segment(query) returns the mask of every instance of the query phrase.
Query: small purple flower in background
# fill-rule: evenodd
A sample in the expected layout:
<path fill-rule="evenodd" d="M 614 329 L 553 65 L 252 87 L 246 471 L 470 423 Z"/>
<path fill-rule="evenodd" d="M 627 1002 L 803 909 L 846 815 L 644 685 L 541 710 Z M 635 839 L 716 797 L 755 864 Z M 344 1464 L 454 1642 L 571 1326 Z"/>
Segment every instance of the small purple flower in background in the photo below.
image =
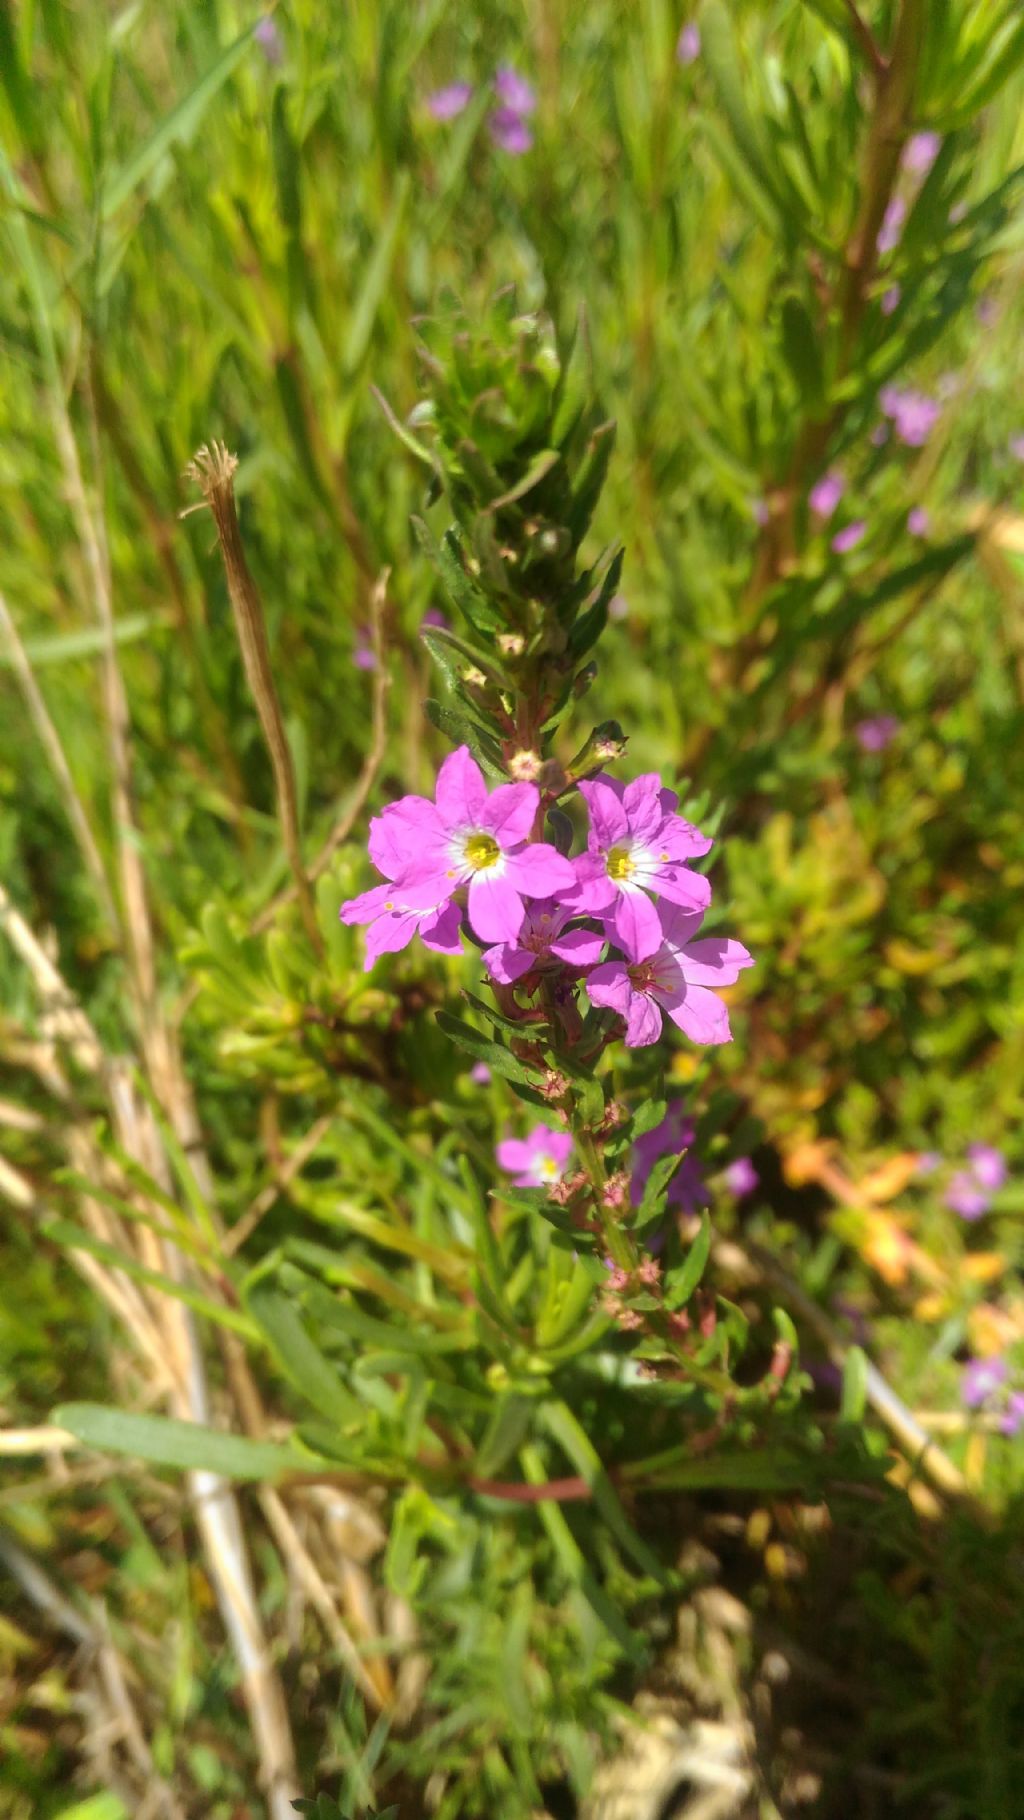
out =
<path fill-rule="evenodd" d="M 267 62 L 272 67 L 277 67 L 282 63 L 284 55 L 284 43 L 279 29 L 274 19 L 270 16 L 266 16 L 257 24 L 253 36 L 263 51 Z"/>
<path fill-rule="evenodd" d="M 865 752 L 877 753 L 885 750 L 899 731 L 900 723 L 894 716 L 881 715 L 857 723 L 854 732 L 858 743 Z"/>
<path fill-rule="evenodd" d="M 901 161 L 905 170 L 918 175 L 925 175 L 931 168 L 937 157 L 942 145 L 941 135 L 934 131 L 926 130 L 912 135 L 904 148 Z"/>
<path fill-rule="evenodd" d="M 442 909 L 463 886 L 467 889 L 469 918 L 476 935 L 488 942 L 515 942 L 525 917 L 524 897 L 544 897 L 563 893 L 576 884 L 573 866 L 553 846 L 542 842 L 527 844 L 541 799 L 536 786 L 529 783 L 502 784 L 489 793 L 480 769 L 465 745 L 448 755 L 438 773 L 434 802 L 415 795 L 405 796 L 371 821 L 369 851 L 376 868 L 395 883 L 391 898 L 403 910 Z M 348 913 L 353 906 L 344 905 L 341 914 L 347 920 L 367 920 Z"/>
<path fill-rule="evenodd" d="M 588 852 L 575 861 L 576 888 L 559 892 L 560 900 L 577 913 L 599 915 L 611 921 L 616 938 L 636 960 L 657 948 L 663 936 L 657 912 L 647 890 L 689 910 L 705 910 L 712 894 L 706 878 L 687 869 L 686 860 L 706 854 L 714 843 L 675 812 L 679 803 L 675 793 L 663 788 L 656 772 L 635 777 L 627 786 L 604 774 L 578 785 L 589 812 Z"/>
<path fill-rule="evenodd" d="M 938 1152 L 926 1151 L 918 1155 L 916 1167 L 916 1173 L 923 1176 L 930 1176 L 940 1165 L 942 1160 Z"/>
<path fill-rule="evenodd" d="M 962 1371 L 960 1395 L 963 1403 L 969 1409 L 979 1408 L 1003 1387 L 1008 1374 L 1007 1362 L 1001 1357 L 976 1358 L 969 1361 Z"/>
<path fill-rule="evenodd" d="M 1003 1435 L 1011 1438 L 1017 1435 L 1024 1426 L 1024 1392 L 1014 1391 L 1009 1394 L 1000 1425 L 1000 1430 Z"/>
<path fill-rule="evenodd" d="M 1024 462 L 1024 435 L 1019 435 L 1010 439 L 1008 446 L 1010 454 L 1018 461 Z"/>
<path fill-rule="evenodd" d="M 464 82 L 457 82 L 442 87 L 428 96 L 425 103 L 427 110 L 436 121 L 443 122 L 453 119 L 463 112 L 473 95 L 472 85 Z"/>
<path fill-rule="evenodd" d="M 535 91 L 529 81 L 507 64 L 499 68 L 494 77 L 493 86 L 500 104 L 520 115 L 528 116 L 535 111 L 536 105 Z"/>
<path fill-rule="evenodd" d="M 514 943 L 504 943 L 487 949 L 482 956 L 491 978 L 509 986 L 533 968 L 550 963 L 550 956 L 576 967 L 589 967 L 599 961 L 605 945 L 605 935 L 580 928 L 565 930 L 574 913 L 549 897 L 529 904 L 519 933 Z"/>
<path fill-rule="evenodd" d="M 615 1010 L 626 1021 L 626 1047 L 641 1047 L 657 1041 L 663 1031 L 662 1011 L 693 1041 L 706 1046 L 732 1040 L 727 1008 L 714 991 L 735 983 L 740 972 L 753 964 L 753 958 L 739 942 L 719 937 L 691 940 L 701 925 L 702 913 L 685 910 L 670 902 L 657 909 L 658 934 L 656 940 L 642 939 L 635 947 L 625 944 L 631 960 L 613 960 L 596 967 L 586 980 L 586 991 L 592 1003 Z"/>
<path fill-rule="evenodd" d="M 858 520 L 851 523 L 838 532 L 831 540 L 831 549 L 838 554 L 844 554 L 854 548 L 862 539 L 866 530 L 866 521 Z"/>
<path fill-rule="evenodd" d="M 637 1139 L 634 1149 L 630 1192 L 634 1205 L 639 1205 L 648 1179 L 655 1163 L 664 1156 L 685 1150 L 691 1153 L 684 1157 L 672 1180 L 668 1193 L 668 1203 L 689 1214 L 706 1205 L 708 1198 L 703 1176 L 698 1160 L 692 1154 L 691 1149 L 696 1133 L 694 1123 L 685 1116 L 683 1101 L 669 1102 L 665 1118 L 654 1128 Z"/>
<path fill-rule="evenodd" d="M 928 535 L 930 528 L 930 516 L 926 508 L 920 506 L 916 506 L 908 513 L 907 526 L 909 533 L 918 537 L 924 537 Z"/>
<path fill-rule="evenodd" d="M 883 314 L 887 317 L 893 314 L 899 305 L 902 295 L 900 284 L 893 284 L 882 295 L 880 308 Z"/>
<path fill-rule="evenodd" d="M 908 447 L 921 447 L 925 443 L 939 415 L 940 405 L 933 399 L 917 391 L 889 386 L 883 389 L 880 395 L 880 403 L 883 413 L 893 421 L 896 433 Z"/>
<path fill-rule="evenodd" d="M 446 616 L 438 607 L 430 607 L 423 616 L 421 623 L 423 627 L 448 630 L 451 624 Z"/>
<path fill-rule="evenodd" d="M 541 1125 L 534 1127 L 525 1139 L 506 1139 L 496 1146 L 496 1156 L 500 1167 L 513 1175 L 513 1186 L 525 1188 L 550 1188 L 562 1179 L 573 1145 L 571 1134 Z"/>
<path fill-rule="evenodd" d="M 1003 1154 L 993 1146 L 981 1143 L 976 1143 L 968 1146 L 967 1155 L 970 1172 L 981 1187 L 992 1192 L 998 1191 L 1006 1182 L 1008 1175 L 1008 1168 Z"/>
<path fill-rule="evenodd" d="M 369 628 L 364 625 L 356 628 L 356 642 L 353 649 L 352 660 L 354 667 L 364 671 L 374 671 L 378 666 L 377 658 L 371 644 Z"/>
<path fill-rule="evenodd" d="M 976 305 L 976 315 L 979 325 L 987 329 L 991 328 L 997 323 L 999 312 L 999 307 L 997 299 L 992 293 L 984 293 Z"/>
<path fill-rule="evenodd" d="M 877 239 L 877 249 L 880 254 L 891 252 L 897 245 L 901 236 L 906 216 L 906 202 L 899 196 L 894 196 L 888 204 Z"/>
<path fill-rule="evenodd" d="M 523 155 L 532 148 L 534 141 L 528 118 L 536 109 L 536 96 L 532 85 L 510 66 L 502 66 L 495 75 L 493 85 L 499 103 L 490 116 L 488 125 L 492 140 L 500 149 L 513 156 Z"/>
<path fill-rule="evenodd" d="M 829 471 L 819 479 L 811 489 L 808 496 L 808 503 L 812 512 L 823 518 L 831 517 L 843 496 L 845 489 L 845 482 L 840 472 L 834 469 Z"/>
<path fill-rule="evenodd" d="M 769 506 L 763 498 L 755 498 L 751 503 L 751 510 L 754 521 L 758 526 L 763 527 L 768 523 L 771 515 Z"/>
<path fill-rule="evenodd" d="M 532 132 L 527 122 L 511 108 L 495 109 L 489 118 L 488 127 L 492 140 L 499 149 L 513 156 L 523 155 L 531 150 L 534 142 Z"/>
<path fill-rule="evenodd" d="M 483 1086 L 490 1085 L 492 1078 L 492 1074 L 488 1065 L 482 1061 L 474 1064 L 470 1070 L 470 1079 L 476 1085 Z"/>
<path fill-rule="evenodd" d="M 608 615 L 611 620 L 618 622 L 625 620 L 629 613 L 629 604 L 626 596 L 621 593 L 615 593 L 608 604 Z"/>
<path fill-rule="evenodd" d="M 946 1205 L 961 1218 L 971 1221 L 981 1218 L 988 1210 L 990 1203 L 990 1195 L 968 1171 L 959 1171 L 951 1178 L 945 1194 Z"/>
<path fill-rule="evenodd" d="M 750 1157 L 741 1157 L 732 1162 L 724 1172 L 724 1179 L 730 1192 L 739 1198 L 753 1192 L 759 1185 L 760 1179 Z"/>
<path fill-rule="evenodd" d="M 691 21 L 681 27 L 676 47 L 676 58 L 679 64 L 685 67 L 696 61 L 701 52 L 701 36 L 697 24 Z"/>

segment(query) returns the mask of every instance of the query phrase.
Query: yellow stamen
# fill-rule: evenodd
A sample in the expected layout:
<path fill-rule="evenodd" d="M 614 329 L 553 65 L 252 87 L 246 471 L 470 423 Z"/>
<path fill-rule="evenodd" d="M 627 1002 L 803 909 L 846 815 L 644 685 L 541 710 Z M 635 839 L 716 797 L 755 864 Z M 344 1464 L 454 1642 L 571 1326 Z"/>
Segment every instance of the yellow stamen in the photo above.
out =
<path fill-rule="evenodd" d="M 496 840 L 489 833 L 473 833 L 465 842 L 464 851 L 465 860 L 473 870 L 478 872 L 492 868 L 500 857 L 501 850 Z"/>
<path fill-rule="evenodd" d="M 615 846 L 608 853 L 606 863 L 607 875 L 614 880 L 628 880 L 636 869 L 629 847 Z"/>

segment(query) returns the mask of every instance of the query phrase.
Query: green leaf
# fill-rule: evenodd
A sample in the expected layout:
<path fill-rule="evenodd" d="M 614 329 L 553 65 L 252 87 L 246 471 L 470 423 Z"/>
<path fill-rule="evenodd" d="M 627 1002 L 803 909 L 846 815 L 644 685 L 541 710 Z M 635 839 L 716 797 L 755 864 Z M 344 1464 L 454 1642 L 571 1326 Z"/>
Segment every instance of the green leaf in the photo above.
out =
<path fill-rule="evenodd" d="M 852 1346 L 847 1353 L 843 1366 L 840 1403 L 840 1416 L 845 1421 L 858 1424 L 863 1420 L 867 1404 L 868 1362 L 865 1354 L 859 1346 Z"/>
<path fill-rule="evenodd" d="M 825 385 L 816 329 L 806 309 L 799 299 L 791 295 L 785 299 L 782 309 L 782 336 L 784 356 L 797 384 L 803 403 L 813 413 L 823 404 Z"/>
<path fill-rule="evenodd" d="M 542 1404 L 541 1420 L 590 1488 L 595 1502 L 609 1530 L 642 1573 L 650 1575 L 658 1584 L 665 1585 L 670 1577 L 663 1565 L 629 1523 L 596 1450 L 576 1417 L 566 1403 L 552 1401 Z"/>
<path fill-rule="evenodd" d="M 304 1326 L 294 1302 L 265 1282 L 259 1282 L 248 1289 L 245 1298 L 250 1311 L 265 1335 L 274 1355 L 288 1379 L 320 1413 L 344 1427 L 362 1421 L 364 1412 L 361 1404 L 344 1383 L 338 1371 L 312 1339 Z"/>
<path fill-rule="evenodd" d="M 46 1224 L 45 1233 L 52 1242 L 68 1249 L 80 1250 L 99 1259 L 103 1263 L 181 1302 L 203 1316 L 251 1340 L 256 1337 L 253 1323 L 243 1313 L 194 1288 L 188 1282 L 179 1282 L 163 1273 L 142 1265 L 116 1247 L 94 1238 L 92 1234 L 67 1221 L 59 1220 Z"/>
<path fill-rule="evenodd" d="M 709 1255 L 711 1242 L 711 1225 L 707 1212 L 702 1215 L 701 1227 L 680 1267 L 669 1274 L 666 1284 L 665 1306 L 673 1311 L 682 1307 L 690 1298 L 702 1279 Z"/>
<path fill-rule="evenodd" d="M 403 169 L 399 173 L 392 202 L 367 268 L 350 320 L 343 351 L 342 361 L 345 377 L 351 379 L 362 362 L 367 351 L 382 298 L 390 277 L 395 250 L 409 192 L 410 179 L 408 171 Z"/>
<path fill-rule="evenodd" d="M 557 449 L 545 449 L 535 456 L 520 479 L 507 491 L 490 501 L 487 510 L 492 513 L 496 512 L 516 502 L 528 493 L 558 465 L 562 458 Z"/>
<path fill-rule="evenodd" d="M 502 1045 L 485 1037 L 473 1027 L 444 1010 L 435 1013 L 438 1026 L 457 1044 L 509 1080 L 530 1084 L 534 1077 L 526 1067 Z"/>
<path fill-rule="evenodd" d="M 146 140 L 120 169 L 103 178 L 101 186 L 100 214 L 103 221 L 109 221 L 132 195 L 153 173 L 176 141 L 191 138 L 197 130 L 209 105 L 239 64 L 257 29 L 258 19 L 218 56 L 186 95 L 181 98 Z"/>
<path fill-rule="evenodd" d="M 450 602 L 478 631 L 489 632 L 507 629 L 506 623 L 468 573 L 463 563 L 461 542 L 456 529 L 449 527 L 439 546 L 424 519 L 414 516 L 412 522 L 414 532 L 422 548 L 439 575 Z"/>
<path fill-rule="evenodd" d="M 654 1164 L 644 1188 L 640 1207 L 635 1218 L 635 1229 L 643 1231 L 660 1217 L 664 1210 L 668 1186 L 684 1158 L 685 1151 L 660 1157 Z"/>
<path fill-rule="evenodd" d="M 667 1115 L 667 1105 L 665 1101 L 656 1099 L 645 1102 L 633 1115 L 631 1133 L 633 1140 L 643 1136 L 661 1123 Z"/>
<path fill-rule="evenodd" d="M 467 713 L 449 707 L 434 698 L 427 698 L 423 705 L 427 719 L 455 745 L 466 744 L 488 774 L 503 782 L 508 781 L 498 746 Z"/>
<path fill-rule="evenodd" d="M 210 1471 L 227 1478 L 241 1480 L 274 1480 L 287 1473 L 307 1472 L 325 1463 L 289 1445 L 257 1441 L 172 1418 L 127 1412 L 95 1403 L 70 1403 L 56 1407 L 50 1419 L 90 1448 L 186 1471 Z"/>

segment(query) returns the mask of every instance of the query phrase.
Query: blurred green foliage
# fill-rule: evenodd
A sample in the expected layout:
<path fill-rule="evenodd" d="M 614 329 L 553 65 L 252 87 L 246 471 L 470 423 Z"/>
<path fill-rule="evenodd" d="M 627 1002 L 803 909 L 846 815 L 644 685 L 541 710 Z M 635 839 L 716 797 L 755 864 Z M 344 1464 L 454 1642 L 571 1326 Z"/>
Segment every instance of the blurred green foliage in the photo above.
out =
<path fill-rule="evenodd" d="M 316 886 L 324 961 L 303 940 L 212 531 L 180 477 L 197 445 L 216 435 L 238 451 L 242 534 L 264 601 L 310 855 L 319 852 L 353 795 L 382 707 L 389 730 L 370 805 L 430 784 L 440 752 L 421 619 L 448 604 L 411 521 L 446 529 L 417 451 L 429 429 L 457 460 L 473 372 L 424 419 L 423 342 L 443 383 L 458 363 L 439 315 L 452 293 L 476 324 L 506 287 L 589 353 L 601 410 L 584 427 L 612 454 L 579 559 L 598 576 L 626 548 L 591 687 L 557 756 L 566 763 L 596 721 L 622 724 L 633 769 L 659 768 L 721 842 L 715 898 L 759 962 L 736 996 L 731 1051 L 635 1061 L 615 1081 L 631 1102 L 686 1095 L 720 1241 L 759 1242 L 848 1340 L 858 1332 L 910 1408 L 952 1413 L 967 1352 L 1024 1358 L 1020 1263 L 1024 822 L 1024 653 L 1019 382 L 1023 27 L 1012 4 L 860 6 L 881 46 L 911 34 L 886 136 L 854 10 L 836 0 L 701 5 L 697 60 L 676 60 L 681 14 L 664 2 L 290 5 L 265 33 L 235 4 L 105 7 L 0 5 L 2 589 L 112 876 L 116 832 L 94 585 L 60 441 L 64 406 L 109 553 L 117 644 L 130 704 L 137 838 L 155 906 L 160 993 L 176 1019 L 214 1163 L 218 1226 L 247 1232 L 237 1251 L 204 1239 L 183 1171 L 163 1212 L 194 1245 L 199 1292 L 230 1311 L 269 1402 L 299 1429 L 291 1448 L 377 1478 L 389 1512 L 383 1583 L 413 1606 L 434 1673 L 414 1726 L 377 1724 L 307 1625 L 292 1699 L 302 1775 L 357 1810 L 379 1798 L 523 1820 L 560 1781 L 582 1795 L 614 1715 L 690 1589 L 679 1547 L 709 1509 L 747 1517 L 827 1498 L 835 1531 L 795 1589 L 756 1554 L 726 1566 L 766 1624 L 840 1637 L 858 1698 L 800 1722 L 827 1733 L 826 1811 L 851 1815 L 846 1769 L 876 1763 L 903 1812 L 1007 1820 L 1019 1785 L 1020 1631 L 1005 1594 L 1020 1547 L 1021 1448 L 979 1426 L 948 1441 L 986 1508 L 931 1531 L 879 1477 L 890 1456 L 864 1400 L 839 1423 L 830 1386 L 725 1416 L 695 1388 L 641 1381 L 593 1308 L 596 1276 L 511 1196 L 492 1231 L 493 1143 L 528 1112 L 499 1078 L 482 1090 L 432 1019 L 477 973 L 413 950 L 367 976 L 337 904 L 369 882 L 360 818 Z M 0 1492 L 0 1532 L 54 1567 L 77 1599 L 100 1593 L 158 1724 L 153 1758 L 190 1813 L 257 1812 L 251 1750 L 187 1518 L 140 1466 L 114 1487 L 16 1483 Z M 7 941 L 0 942 L 0 1097 L 23 1117 L 0 1125 L 4 1153 L 39 1201 L 4 1209 L 2 1268 L 19 1292 L 0 1316 L 0 1399 L 5 1427 L 35 1424 L 57 1403 L 132 1405 L 140 1378 L 68 1260 L 83 1244 L 61 1127 L 100 1116 L 87 1083 L 59 1104 L 26 1051 L 48 1024 Z M 124 946 L 79 860 L 58 788 L 0 640 L 0 880 L 55 952 L 112 1055 L 139 1048 Z M 15 1820 L 66 1813 L 78 1747 L 65 1666 L 4 1593 L 0 1652 L 14 1695 L 0 1702 L 1 1810 Z M 471 427 L 493 469 L 519 466 L 551 503 L 522 533 L 557 597 L 566 551 L 542 545 L 569 486 L 537 441 L 513 354 Z M 919 1149 L 955 1161 L 978 1138 L 1004 1150 L 1012 1173 L 980 1227 L 943 1205 L 948 1174 L 881 1176 Z M 725 1342 L 763 1373 L 779 1340 L 767 1294 L 728 1282 L 711 1262 Z M 488 84 L 504 61 L 536 83 L 535 148 L 514 158 L 490 138 Z M 941 407 L 922 447 L 901 441 L 879 401 L 888 385 L 922 389 Z M 596 1472 L 600 1498 L 520 1502 L 492 1491 Z M 384 568 L 386 703 L 364 652 Z M 719 1172 L 752 1150 L 764 1188 L 738 1208 Z M 276 1623 L 289 1598 L 280 1560 L 259 1543 L 264 1605 Z M 810 487 L 838 467 L 846 493 L 827 524 L 807 504 Z M 458 79 L 476 91 L 454 120 L 434 119 L 429 94 Z M 929 171 L 899 165 L 908 133 L 942 136 Z M 899 723 L 884 751 L 863 751 L 856 727 L 883 714 Z M 122 1449 L 158 1465 L 169 1444 L 131 1428 Z M 892 196 L 905 205 L 896 245 L 875 252 Z M 319 1126 L 318 1144 L 283 1187 L 283 1165 Z M 466 475 L 467 523 L 490 482 Z M 861 540 L 837 553 L 835 531 L 863 519 Z M 170 1572 L 151 1540 L 174 1531 Z"/>

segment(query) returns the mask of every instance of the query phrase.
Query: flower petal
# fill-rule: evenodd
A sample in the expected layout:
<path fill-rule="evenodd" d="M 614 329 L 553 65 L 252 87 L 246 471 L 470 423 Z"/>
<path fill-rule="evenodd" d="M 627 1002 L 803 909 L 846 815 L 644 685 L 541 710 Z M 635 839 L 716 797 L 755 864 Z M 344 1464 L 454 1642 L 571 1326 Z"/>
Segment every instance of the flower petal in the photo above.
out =
<path fill-rule="evenodd" d="M 599 914 L 611 906 L 616 896 L 616 886 L 608 876 L 604 860 L 598 853 L 587 853 L 570 862 L 574 870 L 575 883 L 572 888 L 559 893 L 561 902 L 572 909 L 573 913 Z"/>
<path fill-rule="evenodd" d="M 533 897 L 552 897 L 556 892 L 570 891 L 576 886 L 577 876 L 572 863 L 548 843 L 538 842 L 525 845 L 517 853 L 509 853 L 503 874 L 524 894 Z"/>
<path fill-rule="evenodd" d="M 651 838 L 664 820 L 660 802 L 661 780 L 656 772 L 638 775 L 626 785 L 622 801 L 631 834 L 636 838 L 645 839 Z"/>
<path fill-rule="evenodd" d="M 703 911 L 685 909 L 674 903 L 664 900 L 659 903 L 658 909 L 665 941 L 672 949 L 680 949 L 695 937 L 703 922 Z"/>
<path fill-rule="evenodd" d="M 369 971 L 381 954 L 399 952 L 409 944 L 417 932 L 420 919 L 414 911 L 405 911 L 380 916 L 368 927 L 365 938 L 366 950 L 364 970 Z"/>
<path fill-rule="evenodd" d="M 604 850 L 618 842 L 628 839 L 629 823 L 622 802 L 608 779 L 599 776 L 589 781 L 580 782 L 578 788 L 587 805 L 590 817 L 590 847 Z"/>
<path fill-rule="evenodd" d="M 719 988 L 734 983 L 741 971 L 753 964 L 753 958 L 742 944 L 734 940 L 718 937 L 711 937 L 690 943 L 681 950 L 679 957 L 680 965 L 687 984 Z"/>
<path fill-rule="evenodd" d="M 539 805 L 539 790 L 532 783 L 510 783 L 498 786 L 488 797 L 479 815 L 479 826 L 493 834 L 503 849 L 510 848 L 528 840 Z"/>
<path fill-rule="evenodd" d="M 394 878 L 407 866 L 412 855 L 429 849 L 439 854 L 443 851 L 445 832 L 434 805 L 425 798 L 409 795 L 388 806 L 380 816 L 371 818 L 368 843 L 370 857 L 376 867 L 385 877 Z"/>
<path fill-rule="evenodd" d="M 703 875 L 691 871 L 683 865 L 668 865 L 661 868 L 657 875 L 649 877 L 647 886 L 662 897 L 689 910 L 705 910 L 711 900 L 711 888 L 709 882 Z"/>
<path fill-rule="evenodd" d="M 512 1138 L 503 1140 L 496 1146 L 496 1157 L 500 1167 L 508 1171 L 522 1172 L 529 1169 L 533 1161 L 533 1147 L 527 1140 Z"/>
<path fill-rule="evenodd" d="M 523 976 L 539 959 L 531 950 L 517 946 L 513 943 L 502 943 L 486 949 L 481 957 L 491 977 L 500 983 L 510 985 Z"/>
<path fill-rule="evenodd" d="M 656 907 L 644 892 L 633 886 L 624 886 L 619 889 L 610 920 L 616 939 L 631 961 L 638 962 L 653 956 L 662 945 L 663 938 L 661 925 Z"/>
<path fill-rule="evenodd" d="M 456 904 L 449 902 L 432 915 L 421 920 L 419 931 L 421 939 L 426 947 L 434 951 L 447 954 L 462 954 L 461 935 L 462 911 Z"/>
<path fill-rule="evenodd" d="M 671 1020 L 694 1042 L 703 1045 L 720 1044 L 732 1039 L 727 1008 L 715 994 L 706 987 L 698 985 L 687 985 L 682 993 L 657 993 Z"/>
<path fill-rule="evenodd" d="M 445 828 L 450 829 L 480 825 L 480 818 L 487 800 L 487 790 L 481 770 L 471 755 L 468 746 L 462 745 L 446 758 L 439 771 L 435 793 L 437 812 Z"/>
<path fill-rule="evenodd" d="M 339 911 L 340 919 L 347 925 L 367 923 L 393 909 L 395 901 L 393 884 L 389 882 L 375 887 L 343 903 Z"/>
<path fill-rule="evenodd" d="M 665 817 L 652 844 L 672 862 L 679 863 L 691 858 L 703 856 L 710 851 L 714 843 L 712 839 L 703 835 L 699 829 L 676 814 Z"/>
<path fill-rule="evenodd" d="M 520 896 L 505 874 L 493 871 L 475 873 L 469 883 L 468 902 L 469 918 L 473 930 L 480 939 L 490 943 L 509 942 L 514 943 L 520 932 L 524 918 L 524 906 Z"/>
<path fill-rule="evenodd" d="M 650 1045 L 658 1040 L 663 1032 L 662 1016 L 659 1007 L 649 995 L 639 992 L 633 992 L 627 1014 L 626 1047 L 631 1048 Z"/>
<path fill-rule="evenodd" d="M 550 953 L 570 964 L 587 967 L 595 965 L 600 959 L 605 945 L 605 935 L 586 929 L 581 928 L 568 930 L 550 944 Z"/>
<path fill-rule="evenodd" d="M 633 991 L 625 965 L 618 960 L 601 964 L 591 972 L 585 982 L 585 989 L 592 1004 L 613 1009 L 625 1017 Z"/>

